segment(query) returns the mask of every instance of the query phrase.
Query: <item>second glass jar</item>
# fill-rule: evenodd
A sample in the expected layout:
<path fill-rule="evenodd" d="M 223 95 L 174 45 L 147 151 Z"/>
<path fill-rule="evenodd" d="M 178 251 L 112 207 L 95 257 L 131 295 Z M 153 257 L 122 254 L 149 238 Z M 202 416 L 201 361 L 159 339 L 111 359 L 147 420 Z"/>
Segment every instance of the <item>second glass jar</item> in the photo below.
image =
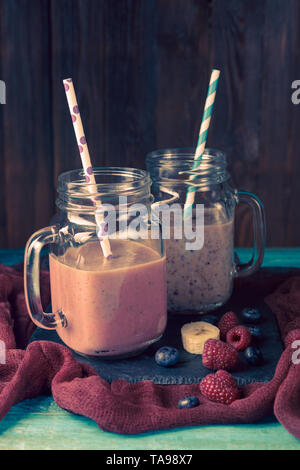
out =
<path fill-rule="evenodd" d="M 156 201 L 164 201 L 168 203 L 166 196 L 166 190 L 170 191 L 177 195 L 177 200 L 183 209 L 185 204 L 188 191 L 194 191 L 194 206 L 201 203 L 204 207 L 204 243 L 202 248 L 198 250 L 186 250 L 186 238 L 177 239 L 173 236 L 171 226 L 171 237 L 165 241 L 167 257 L 167 276 L 168 310 L 172 312 L 205 312 L 221 307 L 231 296 L 234 277 L 240 277 L 250 275 L 258 269 L 263 259 L 265 240 L 265 223 L 263 206 L 260 200 L 254 194 L 233 189 L 229 183 L 230 176 L 227 170 L 226 156 L 223 152 L 213 149 L 206 149 L 200 165 L 194 170 L 194 151 L 191 147 L 186 149 L 165 149 L 152 152 L 147 155 L 146 164 L 152 180 L 152 192 Z M 249 263 L 242 265 L 235 262 L 236 258 L 234 251 L 234 222 L 235 208 L 238 202 L 246 203 L 252 211 L 254 234 L 254 242 L 253 255 Z"/>

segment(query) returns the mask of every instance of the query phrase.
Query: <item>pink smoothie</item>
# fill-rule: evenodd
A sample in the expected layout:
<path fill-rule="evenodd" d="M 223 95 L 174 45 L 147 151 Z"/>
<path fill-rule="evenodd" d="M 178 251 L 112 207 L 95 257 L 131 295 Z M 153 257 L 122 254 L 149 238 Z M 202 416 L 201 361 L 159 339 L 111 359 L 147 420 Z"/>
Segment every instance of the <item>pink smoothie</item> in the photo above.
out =
<path fill-rule="evenodd" d="M 58 327 L 57 331 L 64 343 L 74 350 L 86 355 L 113 356 L 136 351 L 150 344 L 161 336 L 166 326 L 166 259 L 151 248 L 134 241 L 122 240 L 110 240 L 114 259 L 106 260 L 103 256 L 98 242 L 92 242 L 77 248 L 69 248 L 63 256 L 50 255 L 50 277 L 52 304 L 53 312 L 61 310 L 67 318 L 67 328 Z"/>
<path fill-rule="evenodd" d="M 167 279 L 168 301 L 168 309 L 172 311 L 192 310 L 200 312 L 214 309 L 226 302 L 231 294 L 232 286 L 233 264 L 233 221 L 225 223 L 204 224 L 204 245 L 202 249 L 197 251 L 195 250 L 187 251 L 185 248 L 185 240 L 175 240 L 177 239 L 166 240 L 167 262 Z"/>

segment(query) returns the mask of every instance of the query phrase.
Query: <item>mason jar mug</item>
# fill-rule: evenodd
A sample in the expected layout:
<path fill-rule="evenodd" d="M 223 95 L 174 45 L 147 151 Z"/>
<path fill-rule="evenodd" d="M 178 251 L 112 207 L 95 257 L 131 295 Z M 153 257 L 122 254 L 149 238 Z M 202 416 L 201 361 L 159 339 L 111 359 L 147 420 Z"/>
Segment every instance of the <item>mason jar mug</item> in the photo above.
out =
<path fill-rule="evenodd" d="M 196 207 L 203 207 L 203 245 L 197 249 L 187 249 L 187 240 L 184 235 L 181 239 L 174 236 L 174 232 L 171 225 L 170 238 L 165 240 L 167 260 L 167 284 L 168 310 L 172 312 L 204 312 L 216 309 L 222 306 L 231 296 L 234 278 L 247 276 L 255 272 L 261 264 L 263 259 L 265 242 L 265 222 L 263 206 L 258 197 L 248 192 L 233 189 L 229 182 L 230 177 L 226 167 L 226 156 L 222 151 L 207 148 L 199 166 L 195 168 L 194 149 L 164 149 L 152 152 L 146 156 L 146 165 L 152 179 L 152 192 L 156 201 L 165 201 L 167 205 L 166 190 L 172 191 L 177 197 L 176 202 L 182 207 L 183 222 L 188 194 L 193 194 L 193 204 L 190 216 L 194 229 L 195 223 Z M 244 265 L 240 264 L 234 252 L 234 222 L 235 208 L 238 203 L 244 203 L 248 205 L 252 213 L 254 236 L 253 256 L 249 262 Z"/>
<path fill-rule="evenodd" d="M 42 229 L 32 235 L 27 243 L 25 251 L 25 294 L 28 311 L 34 323 L 41 328 L 55 329 L 64 343 L 77 352 L 84 355 L 107 357 L 122 357 L 138 353 L 162 337 L 166 324 L 166 260 L 161 239 L 141 238 L 132 235 L 128 228 L 135 215 L 130 210 L 134 204 L 142 204 L 146 209 L 144 224 L 147 232 L 151 226 L 150 210 L 153 198 L 150 192 L 150 177 L 146 171 L 128 168 L 94 168 L 96 183 L 92 192 L 86 183 L 83 170 L 74 170 L 61 174 L 58 179 L 58 197 L 56 203 L 59 210 L 51 226 Z M 42 308 L 40 297 L 39 277 L 40 253 L 45 244 L 49 246 L 49 261 L 52 313 L 45 313 Z M 111 215 L 116 214 L 108 231 L 112 255 L 108 258 L 104 257 L 97 233 L 95 214 L 97 207 L 112 208 Z"/>

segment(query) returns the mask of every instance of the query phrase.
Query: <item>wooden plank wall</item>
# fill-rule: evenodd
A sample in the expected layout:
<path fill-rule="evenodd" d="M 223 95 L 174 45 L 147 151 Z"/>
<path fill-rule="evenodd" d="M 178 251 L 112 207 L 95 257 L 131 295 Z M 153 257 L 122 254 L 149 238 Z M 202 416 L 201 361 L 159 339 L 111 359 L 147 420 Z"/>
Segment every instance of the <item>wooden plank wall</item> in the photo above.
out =
<path fill-rule="evenodd" d="M 291 82 L 300 78 L 299 40 L 300 36 L 300 0 L 0 0 L 0 79 L 6 82 L 6 105 L 0 105 L 1 164 L 0 179 L 0 248 L 22 248 L 32 232 L 48 224 L 54 210 L 56 180 L 59 173 L 80 166 L 70 118 L 65 100 L 62 79 L 72 75 L 75 84 L 91 153 L 95 165 L 115 165 L 143 167 L 146 153 L 156 148 L 194 145 L 197 137 L 210 71 L 213 66 L 220 67 L 222 74 L 208 144 L 227 151 L 234 184 L 239 187 L 257 193 L 264 202 L 267 217 L 269 246 L 299 246 L 300 234 L 300 219 L 299 215 L 300 185 L 299 127 L 300 107 L 291 103 Z M 247 246 L 251 241 L 251 220 L 244 207 L 238 213 L 237 246 Z"/>

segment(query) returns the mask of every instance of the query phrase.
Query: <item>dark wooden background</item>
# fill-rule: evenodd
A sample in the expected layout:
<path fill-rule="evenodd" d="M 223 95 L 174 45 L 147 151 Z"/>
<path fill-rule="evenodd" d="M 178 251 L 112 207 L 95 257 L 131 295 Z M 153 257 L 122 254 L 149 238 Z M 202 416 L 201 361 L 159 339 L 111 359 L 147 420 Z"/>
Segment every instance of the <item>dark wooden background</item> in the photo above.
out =
<path fill-rule="evenodd" d="M 0 179 L 0 248 L 22 248 L 32 232 L 48 224 L 54 210 L 56 180 L 60 172 L 78 167 L 80 163 L 62 84 L 62 78 L 73 77 L 94 165 L 122 165 L 143 167 L 146 153 L 157 148 L 174 146 L 191 146 L 196 143 L 210 72 L 213 66 L 220 68 L 222 72 L 208 144 L 227 151 L 234 183 L 240 188 L 255 192 L 264 201 L 268 227 L 268 245 L 273 246 L 299 246 L 300 234 L 300 125 L 300 107 L 291 103 L 291 82 L 300 78 L 300 0 L 0 0 L 0 78 L 6 82 L 6 105 L 0 105 L 1 164 Z M 251 226 L 249 216 L 245 210 L 240 210 L 237 243 L 244 246 L 250 243 Z"/>

